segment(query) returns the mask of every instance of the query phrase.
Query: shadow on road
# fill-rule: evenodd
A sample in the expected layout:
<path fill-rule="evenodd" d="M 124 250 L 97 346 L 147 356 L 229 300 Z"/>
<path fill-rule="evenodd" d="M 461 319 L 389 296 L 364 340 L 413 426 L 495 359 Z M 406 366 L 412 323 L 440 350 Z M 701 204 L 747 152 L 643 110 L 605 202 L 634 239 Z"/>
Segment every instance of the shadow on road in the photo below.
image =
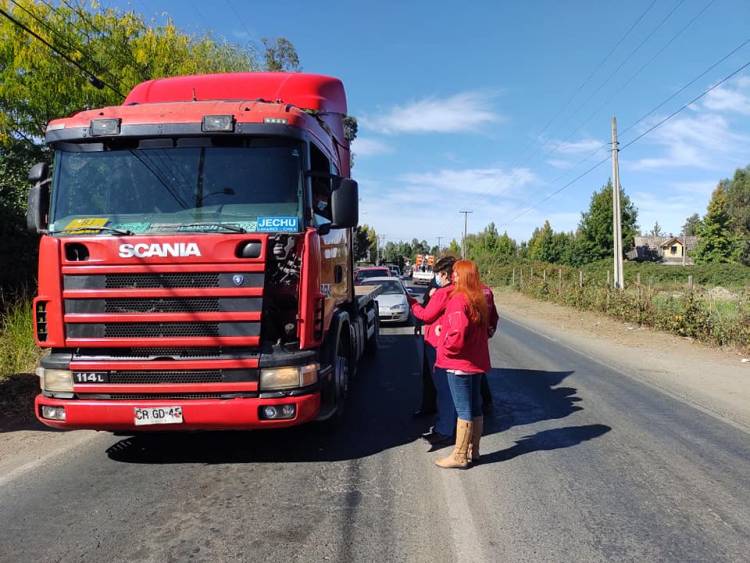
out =
<path fill-rule="evenodd" d="M 518 441 L 510 448 L 482 455 L 481 464 L 486 464 L 507 461 L 522 455 L 538 451 L 545 451 L 571 447 L 592 439 L 597 438 L 610 431 L 611 427 L 599 424 L 560 428 L 542 431 L 531 436 L 527 436 Z"/>
<path fill-rule="evenodd" d="M 492 413 L 485 418 L 486 433 L 501 432 L 513 427 L 549 420 L 561 419 L 583 409 L 578 403 L 582 400 L 576 396 L 577 390 L 571 387 L 558 387 L 566 377 L 571 375 L 573 371 L 551 371 L 516 369 L 500 369 L 494 368 L 487 377 L 492 391 L 494 406 Z"/>
<path fill-rule="evenodd" d="M 421 358 L 413 334 L 385 334 L 381 336 L 379 351 L 375 357 L 365 361 L 356 380 L 352 383 L 343 426 L 336 433 L 328 433 L 315 424 L 290 429 L 253 432 L 207 432 L 136 435 L 122 440 L 108 449 L 107 453 L 112 460 L 133 463 L 231 463 L 300 462 L 334 461 L 361 458 L 417 440 L 420 434 L 426 430 L 428 421 L 413 419 L 411 415 L 419 400 L 421 373 L 419 369 Z"/>
<path fill-rule="evenodd" d="M 57 431 L 42 424 L 35 419 L 34 400 L 40 389 L 38 377 L 32 373 L 15 373 L 0 381 L 0 434 L 24 430 L 55 432 Z"/>

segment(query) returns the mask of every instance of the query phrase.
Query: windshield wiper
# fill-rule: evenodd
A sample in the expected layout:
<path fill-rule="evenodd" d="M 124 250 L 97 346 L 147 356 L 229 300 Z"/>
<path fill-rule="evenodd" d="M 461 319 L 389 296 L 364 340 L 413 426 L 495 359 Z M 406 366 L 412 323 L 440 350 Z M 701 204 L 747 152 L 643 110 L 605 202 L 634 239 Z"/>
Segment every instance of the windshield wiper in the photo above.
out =
<path fill-rule="evenodd" d="M 83 226 L 79 228 L 67 230 L 68 229 L 49 231 L 46 233 L 50 235 L 61 234 L 90 234 L 86 231 L 95 231 L 100 232 L 105 231 L 120 236 L 131 236 L 136 234 L 129 230 L 122 230 L 110 227 L 102 226 Z"/>
<path fill-rule="evenodd" d="M 179 225 L 179 229 L 182 229 L 192 227 L 208 227 L 209 229 L 220 228 L 233 232 L 242 233 L 247 233 L 246 229 L 238 226 L 228 224 L 220 223 L 194 223 L 190 224 Z"/>

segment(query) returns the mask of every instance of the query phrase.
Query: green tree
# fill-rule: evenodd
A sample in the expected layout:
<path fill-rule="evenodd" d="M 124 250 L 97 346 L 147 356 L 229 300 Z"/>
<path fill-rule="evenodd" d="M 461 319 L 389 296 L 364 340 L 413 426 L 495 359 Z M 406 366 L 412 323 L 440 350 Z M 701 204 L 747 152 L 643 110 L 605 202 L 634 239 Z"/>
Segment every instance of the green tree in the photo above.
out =
<path fill-rule="evenodd" d="M 366 225 L 360 225 L 355 228 L 353 235 L 354 235 L 353 241 L 354 257 L 355 262 L 364 261 L 369 259 L 372 251 L 372 241 L 370 237 L 370 228 Z"/>
<path fill-rule="evenodd" d="M 447 249 L 446 254 L 458 257 L 461 255 L 461 247 L 459 243 L 454 239 L 452 239 Z"/>
<path fill-rule="evenodd" d="M 296 50 L 292 43 L 284 37 L 278 38 L 263 38 L 261 40 L 265 50 L 264 54 L 266 70 L 273 72 L 297 72 L 301 71 L 300 61 Z"/>
<path fill-rule="evenodd" d="M 586 263 L 598 260 L 612 255 L 613 243 L 612 183 L 610 181 L 599 191 L 592 195 L 589 209 L 582 214 L 577 237 L 582 239 L 576 242 L 576 254 L 578 260 L 585 260 Z M 622 191 L 621 195 L 622 227 L 623 250 L 626 251 L 633 247 L 635 235 L 637 231 L 637 210 L 627 195 Z"/>
<path fill-rule="evenodd" d="M 648 235 L 652 237 L 663 237 L 666 235 L 663 231 L 661 226 L 657 220 L 652 228 L 649 232 Z"/>
<path fill-rule="evenodd" d="M 149 25 L 140 14 L 93 6 L 89 11 L 80 4 L 64 3 L 54 7 L 50 3 L 20 0 L 13 4 L 12 16 L 108 85 L 101 89 L 94 87 L 91 77 L 76 68 L 25 31 L 5 18 L 0 19 L 0 137 L 6 140 L 11 136 L 38 139 L 51 119 L 86 108 L 120 104 L 123 96 L 135 85 L 145 80 L 185 74 L 262 70 L 251 50 L 215 40 L 209 35 L 194 37 L 181 32 L 170 19 L 153 26 Z M 288 40 L 281 38 L 274 40 L 265 40 L 265 61 L 269 68 L 295 69 L 299 63 L 294 47 Z M 0 0 L 0 5 L 9 10 L 10 3 L 6 0 Z"/>
<path fill-rule="evenodd" d="M 518 246 L 515 240 L 510 237 L 506 230 L 498 239 L 496 250 L 496 254 L 501 257 L 507 258 L 511 258 L 515 256 L 517 251 Z"/>
<path fill-rule="evenodd" d="M 694 213 L 694 214 L 688 217 L 682 227 L 682 233 L 687 236 L 696 236 L 701 221 L 700 217 L 698 213 Z"/>
<path fill-rule="evenodd" d="M 707 212 L 702 221 L 698 233 L 699 238 L 697 246 L 693 254 L 696 264 L 715 263 L 727 263 L 739 260 L 740 250 L 737 237 L 732 231 L 731 220 L 728 209 L 728 200 L 725 188 L 720 184 L 714 191 L 708 206 Z"/>
<path fill-rule="evenodd" d="M 746 167 L 741 169 L 737 169 L 732 180 L 726 180 L 722 181 L 722 186 L 726 192 L 727 200 L 727 211 L 730 217 L 733 230 L 738 234 L 745 236 L 750 235 L 750 164 Z"/>

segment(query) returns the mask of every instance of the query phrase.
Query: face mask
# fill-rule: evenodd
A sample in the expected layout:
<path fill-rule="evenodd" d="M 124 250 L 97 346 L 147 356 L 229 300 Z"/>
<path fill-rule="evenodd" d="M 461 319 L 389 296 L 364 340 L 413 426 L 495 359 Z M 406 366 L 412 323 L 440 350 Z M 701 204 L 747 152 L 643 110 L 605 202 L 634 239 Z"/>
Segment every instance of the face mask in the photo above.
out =
<path fill-rule="evenodd" d="M 439 286 L 437 287 L 442 287 L 445 285 L 445 281 L 441 275 L 439 274 L 435 274 L 434 278 L 436 283 Z"/>

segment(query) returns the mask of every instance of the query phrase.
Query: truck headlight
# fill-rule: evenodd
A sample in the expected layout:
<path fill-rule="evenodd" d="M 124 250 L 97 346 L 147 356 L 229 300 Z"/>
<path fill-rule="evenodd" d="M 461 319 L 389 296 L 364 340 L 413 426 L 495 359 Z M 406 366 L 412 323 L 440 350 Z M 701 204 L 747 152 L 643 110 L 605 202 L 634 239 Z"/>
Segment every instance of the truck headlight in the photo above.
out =
<path fill-rule="evenodd" d="M 41 379 L 41 388 L 45 391 L 56 393 L 73 393 L 73 376 L 71 370 L 55 369 L 50 369 L 39 367 L 37 373 Z"/>
<path fill-rule="evenodd" d="M 288 389 L 307 386 L 317 382 L 319 365 L 317 364 L 311 364 L 303 366 L 290 366 L 270 368 L 262 368 L 260 374 L 260 387 L 261 391 Z"/>

